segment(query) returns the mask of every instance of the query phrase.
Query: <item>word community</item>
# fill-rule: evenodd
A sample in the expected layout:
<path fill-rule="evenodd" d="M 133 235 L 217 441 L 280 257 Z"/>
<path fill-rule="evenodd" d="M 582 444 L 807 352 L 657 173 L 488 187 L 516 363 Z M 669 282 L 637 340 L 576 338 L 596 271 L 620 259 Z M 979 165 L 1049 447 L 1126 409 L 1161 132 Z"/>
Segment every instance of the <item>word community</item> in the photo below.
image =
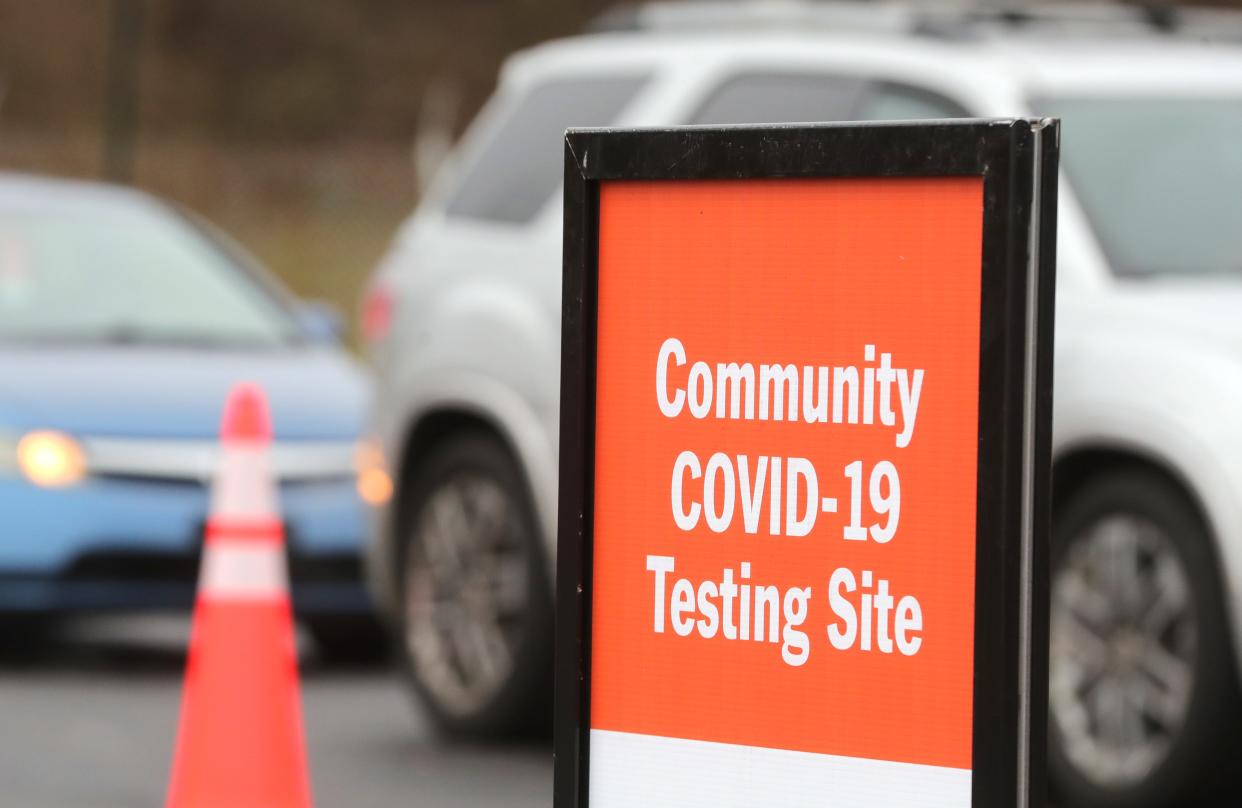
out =
<path fill-rule="evenodd" d="M 703 361 L 695 361 L 684 376 L 677 369 L 688 364 L 684 343 L 672 336 L 662 343 L 656 361 L 656 394 L 661 413 L 669 418 L 676 418 L 686 409 L 695 420 L 704 418 L 817 423 L 878 425 L 900 428 L 895 437 L 896 447 L 905 449 L 913 437 L 925 370 L 893 367 L 891 353 L 880 353 L 877 364 L 875 345 L 864 345 L 864 365 L 826 366 L 741 362 L 717 362 L 714 367 Z"/>

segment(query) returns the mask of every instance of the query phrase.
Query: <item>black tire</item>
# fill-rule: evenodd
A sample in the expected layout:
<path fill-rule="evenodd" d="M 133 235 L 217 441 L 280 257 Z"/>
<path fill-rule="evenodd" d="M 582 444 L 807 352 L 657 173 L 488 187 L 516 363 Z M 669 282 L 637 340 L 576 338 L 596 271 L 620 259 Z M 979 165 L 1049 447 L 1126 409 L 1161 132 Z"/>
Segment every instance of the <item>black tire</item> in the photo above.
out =
<path fill-rule="evenodd" d="M 1058 572 L 1070 576 L 1070 550 L 1077 540 L 1081 548 L 1091 528 L 1109 519 L 1133 518 L 1149 532 L 1152 524 L 1173 541 L 1158 546 L 1171 546 L 1174 552 L 1163 552 L 1165 568 L 1178 561 L 1190 586 L 1178 637 L 1195 636 L 1185 653 L 1193 674 L 1180 729 L 1169 734 L 1166 750 L 1141 774 L 1111 782 L 1088 771 L 1081 751 L 1075 762 L 1064 695 L 1060 709 L 1050 697 L 1049 756 L 1050 774 L 1058 805 L 1067 808 L 1164 808 L 1168 806 L 1238 804 L 1220 797 L 1224 772 L 1232 772 L 1239 748 L 1239 725 L 1242 707 L 1218 564 L 1209 534 L 1197 507 L 1184 492 L 1157 473 L 1133 469 L 1095 478 L 1072 493 L 1054 516 L 1053 540 L 1054 632 L 1055 624 Z M 1122 665 L 1120 644 L 1100 644 L 1109 651 L 1109 665 Z M 1055 694 L 1057 659 L 1053 659 L 1052 689 Z M 1187 632 L 1185 620 L 1193 620 L 1194 630 Z"/>
<path fill-rule="evenodd" d="M 494 738 L 545 730 L 550 724 L 553 622 L 554 614 L 545 553 L 524 478 L 506 445 L 483 430 L 458 433 L 433 446 L 417 467 L 406 490 L 402 491 L 402 510 L 396 567 L 399 601 L 395 622 L 397 653 L 407 680 L 440 731 L 468 738 Z M 411 602 L 423 603 L 422 609 L 444 613 L 451 608 L 464 613 L 464 594 L 451 606 L 425 604 L 449 589 L 436 579 L 424 542 L 434 507 L 454 495 L 455 487 L 486 491 L 495 503 L 502 496 L 507 517 L 496 522 L 497 543 L 506 546 L 511 580 L 519 581 L 525 593 L 523 605 L 494 621 L 509 650 L 507 673 L 490 687 L 479 687 L 473 700 L 462 697 L 444 682 L 452 678 L 452 667 L 427 650 L 416 652 L 413 636 L 432 637 L 422 648 L 438 648 L 442 653 L 461 632 L 442 631 L 438 615 L 434 630 L 416 616 L 422 613 Z M 464 575 L 485 576 L 467 562 L 459 564 Z M 479 560 L 476 567 L 489 566 L 498 571 L 501 562 L 486 564 Z M 466 546 L 464 540 L 454 539 L 455 546 Z M 420 579 L 424 590 L 414 591 Z M 420 635 L 416 620 L 424 627 Z"/>
<path fill-rule="evenodd" d="M 333 616 L 307 618 L 304 625 L 314 641 L 320 657 L 330 664 L 361 664 L 381 662 L 390 654 L 390 637 L 378 621 L 370 617 L 345 617 Z"/>

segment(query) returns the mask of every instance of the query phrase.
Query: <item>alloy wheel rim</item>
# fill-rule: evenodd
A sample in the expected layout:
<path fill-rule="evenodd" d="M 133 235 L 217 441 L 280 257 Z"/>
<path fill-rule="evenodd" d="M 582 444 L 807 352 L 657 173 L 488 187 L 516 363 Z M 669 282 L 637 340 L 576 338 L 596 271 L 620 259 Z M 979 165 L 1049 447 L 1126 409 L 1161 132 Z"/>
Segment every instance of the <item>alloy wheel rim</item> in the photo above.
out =
<path fill-rule="evenodd" d="M 522 536 L 517 508 L 505 490 L 493 480 L 480 474 L 459 474 L 433 490 L 415 520 L 405 566 L 405 644 L 417 677 L 441 708 L 452 715 L 469 715 L 483 708 L 510 677 L 522 636 L 522 620 L 529 596 L 528 547 Z"/>
<path fill-rule="evenodd" d="M 1194 684 L 1196 647 L 1199 640 L 1190 579 L 1172 538 L 1156 522 L 1136 514 L 1118 513 L 1094 521 L 1072 539 L 1052 581 L 1050 684 L 1050 711 L 1066 758 L 1087 779 L 1099 787 L 1126 787 L 1138 784 L 1165 760 L 1184 726 Z"/>

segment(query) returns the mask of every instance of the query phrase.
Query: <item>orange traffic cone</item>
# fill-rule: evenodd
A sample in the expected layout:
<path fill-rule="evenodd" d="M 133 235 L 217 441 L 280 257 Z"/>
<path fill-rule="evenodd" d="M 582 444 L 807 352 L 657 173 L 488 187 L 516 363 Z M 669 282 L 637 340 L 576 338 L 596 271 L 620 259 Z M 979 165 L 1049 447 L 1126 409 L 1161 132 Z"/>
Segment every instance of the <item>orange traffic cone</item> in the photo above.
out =
<path fill-rule="evenodd" d="M 232 390 L 223 412 L 221 461 L 213 486 L 167 804 L 168 808 L 280 808 L 312 805 L 303 736 L 297 664 L 284 549 L 284 537 L 268 460 L 271 429 L 265 398 L 257 386 L 239 385 Z"/>

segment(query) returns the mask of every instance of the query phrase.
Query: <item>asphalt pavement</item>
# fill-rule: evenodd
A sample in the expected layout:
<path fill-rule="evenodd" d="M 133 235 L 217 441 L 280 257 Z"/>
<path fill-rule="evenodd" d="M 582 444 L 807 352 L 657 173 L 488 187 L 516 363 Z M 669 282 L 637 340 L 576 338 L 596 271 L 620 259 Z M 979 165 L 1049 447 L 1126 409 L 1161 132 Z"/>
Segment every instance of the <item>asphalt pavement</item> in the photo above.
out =
<path fill-rule="evenodd" d="M 31 647 L 0 647 L 0 801 L 25 808 L 139 808 L 163 805 L 175 734 L 188 621 L 181 618 L 113 618 L 80 621 L 64 626 L 47 642 Z M 463 806 L 550 806 L 552 759 L 549 739 L 487 745 L 449 743 L 438 737 L 387 666 L 335 667 L 318 661 L 309 643 L 302 642 L 304 712 L 315 803 L 319 808 L 367 808 Z"/>

